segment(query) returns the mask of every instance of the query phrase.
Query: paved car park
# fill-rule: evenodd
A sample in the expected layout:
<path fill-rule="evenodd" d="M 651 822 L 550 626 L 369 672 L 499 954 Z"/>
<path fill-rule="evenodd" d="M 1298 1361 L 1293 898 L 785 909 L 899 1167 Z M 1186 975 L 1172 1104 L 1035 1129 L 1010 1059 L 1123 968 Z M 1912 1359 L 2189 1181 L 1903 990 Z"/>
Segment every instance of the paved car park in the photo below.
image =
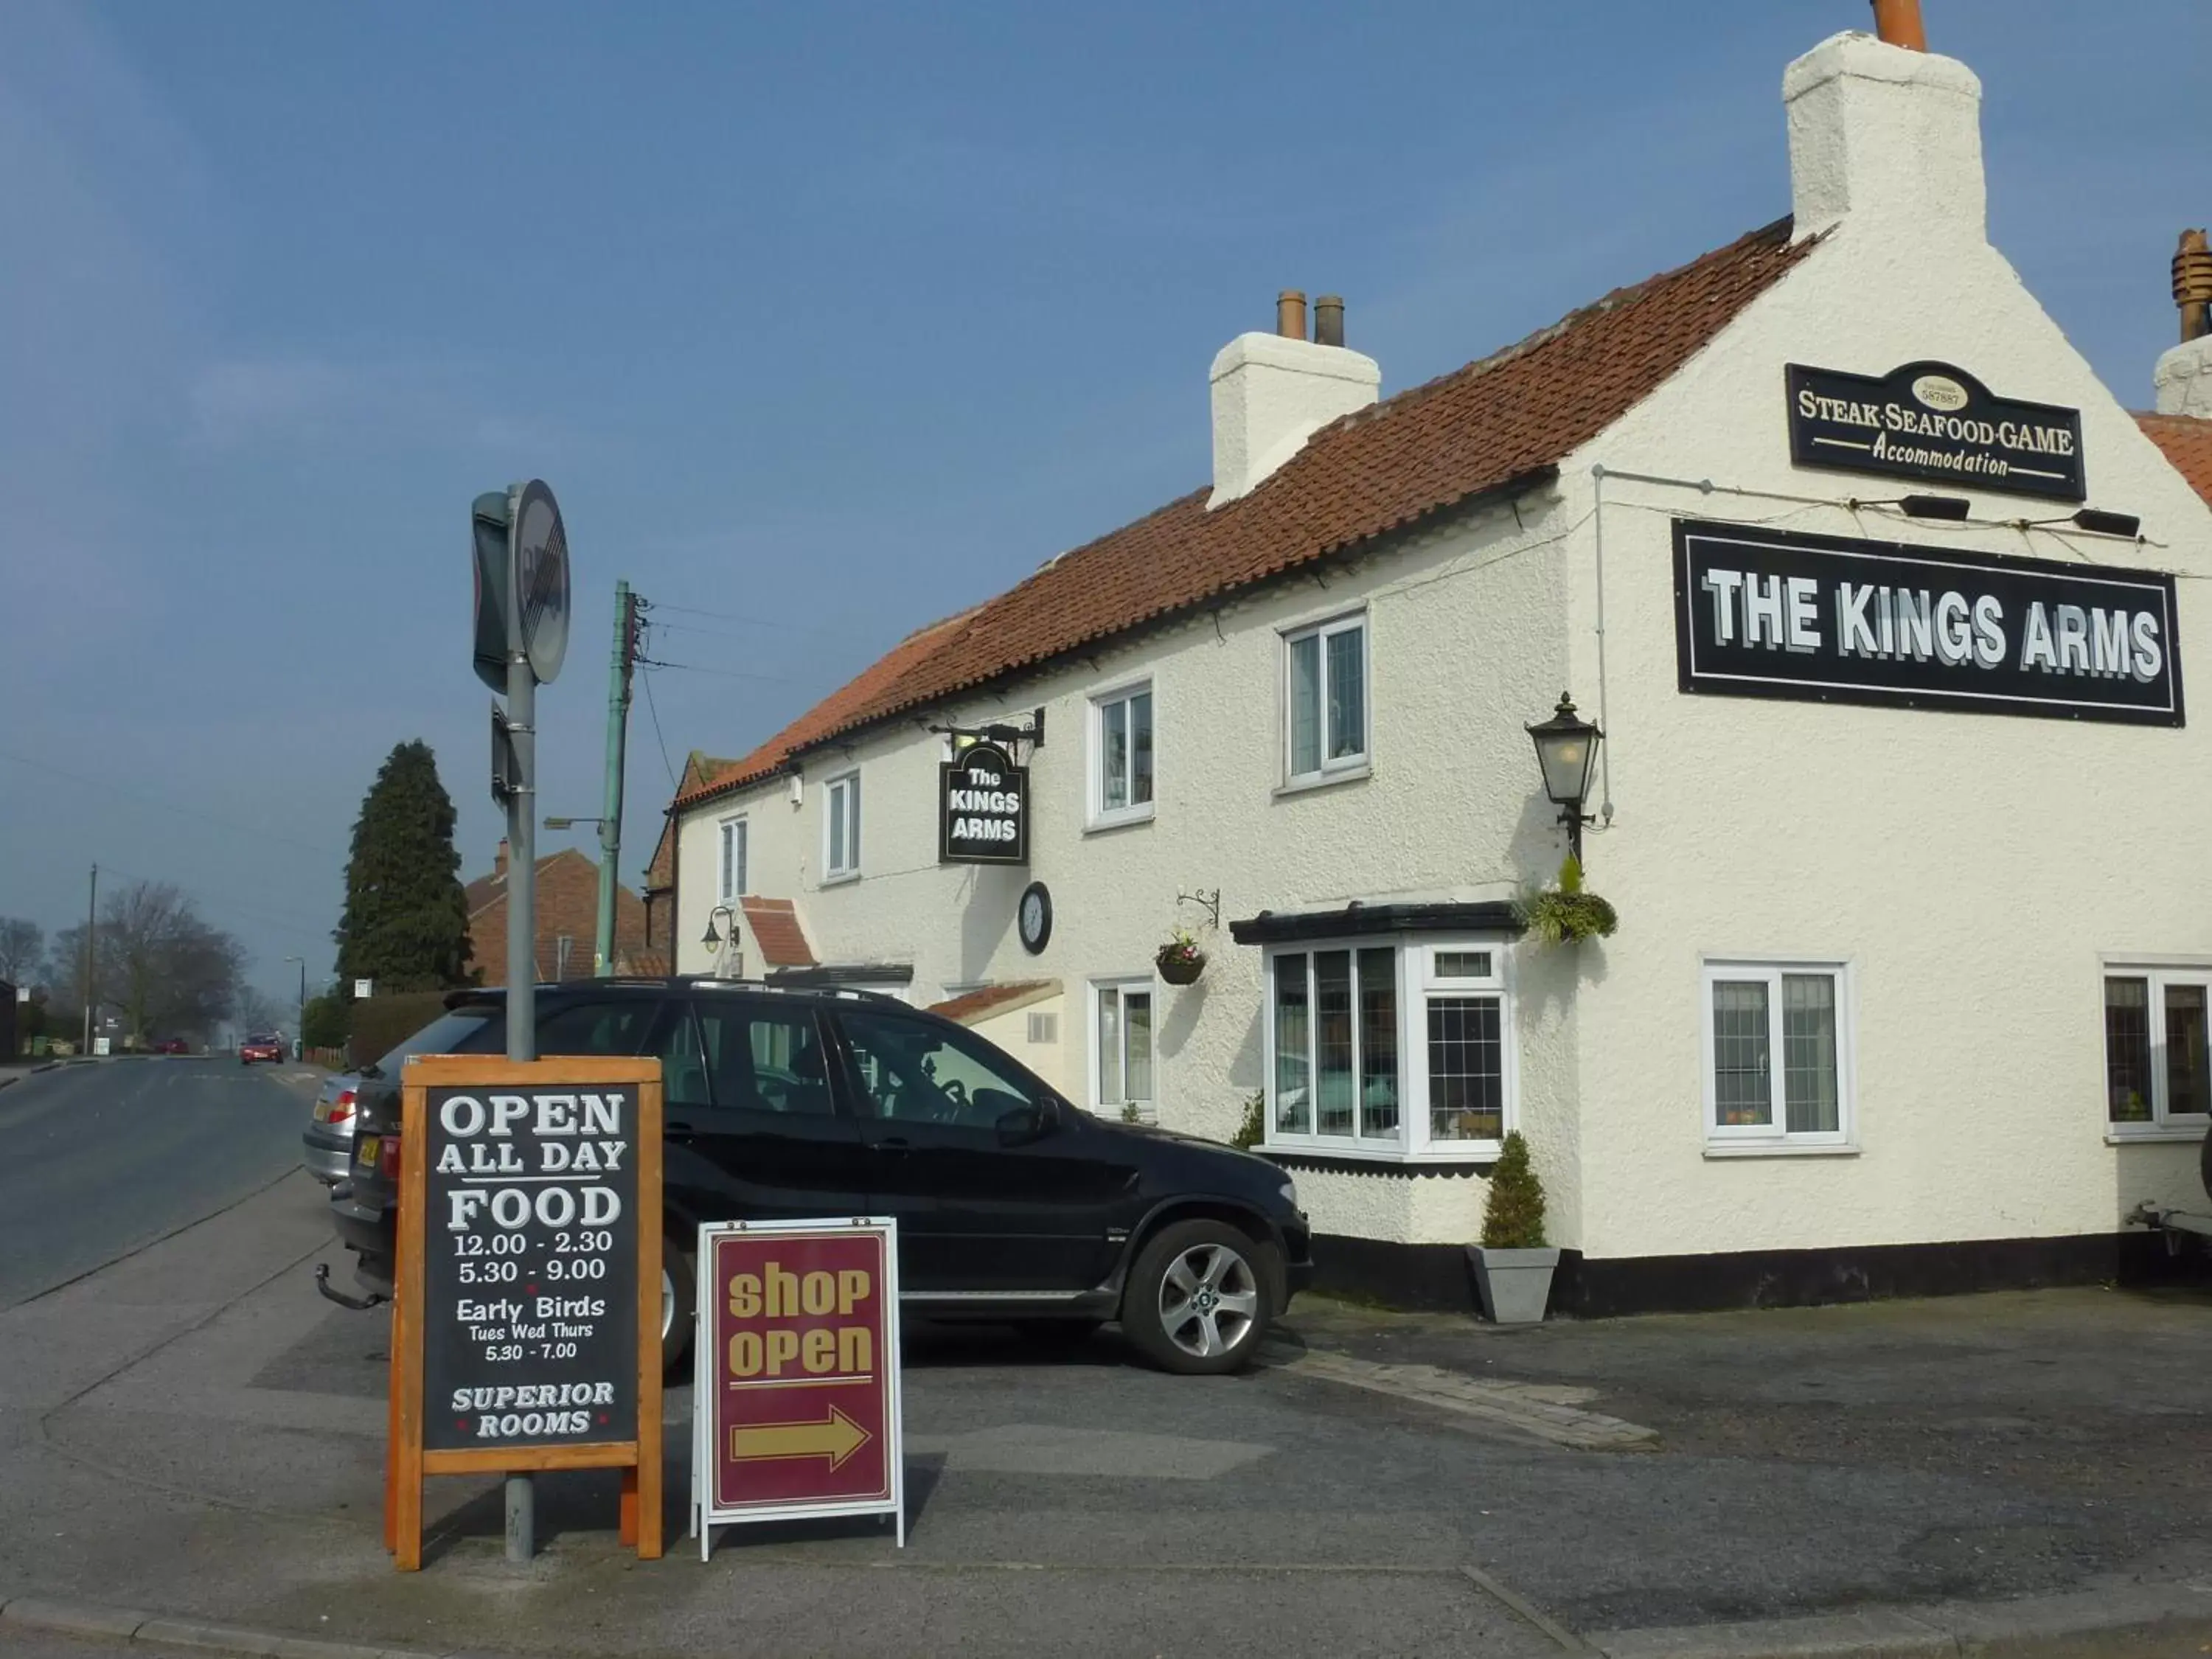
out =
<path fill-rule="evenodd" d="M 1111 1331 L 1054 1358 L 994 1330 L 915 1327 L 907 1346 L 911 1526 L 904 1553 L 872 1522 L 732 1531 L 708 1567 L 679 1546 L 662 1563 L 636 1564 L 615 1545 L 611 1475 L 544 1479 L 538 1560 L 524 1571 L 503 1563 L 494 1482 L 433 1482 L 428 1571 L 401 1580 L 378 1545 L 385 1320 L 332 1309 L 313 1294 L 311 1267 L 334 1256 L 317 1187 L 302 1173 L 93 1277 L 0 1315 L 0 1485 L 20 1497 L 0 1516 L 0 1589 L 356 1641 L 554 1653 L 747 1649 L 835 1652 L 1553 1653 L 1561 1629 L 1613 1646 L 1626 1631 L 2058 1591 L 2092 1600 L 2155 1589 L 2212 1601 L 2201 1545 L 2212 1519 L 2203 1381 L 2212 1367 L 2212 1298 L 2074 1291 L 1841 1309 L 1552 1325 L 1521 1334 L 1303 1299 L 1261 1368 L 1239 1377 L 1170 1377 L 1135 1363 Z M 688 1398 L 672 1397 L 672 1501 L 680 1504 Z"/>

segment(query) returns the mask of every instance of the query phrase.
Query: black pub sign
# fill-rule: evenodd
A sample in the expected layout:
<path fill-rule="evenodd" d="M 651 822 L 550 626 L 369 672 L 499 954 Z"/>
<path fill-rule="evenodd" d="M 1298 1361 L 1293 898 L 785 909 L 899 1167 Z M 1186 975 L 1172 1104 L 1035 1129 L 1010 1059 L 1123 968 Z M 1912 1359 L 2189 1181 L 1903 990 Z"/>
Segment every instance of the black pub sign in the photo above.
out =
<path fill-rule="evenodd" d="M 2079 410 L 1998 398 L 1965 369 L 1925 360 L 1903 365 L 1880 378 L 1796 364 L 1785 366 L 1791 458 L 1797 465 L 1864 472 L 2080 503 L 2087 497 Z"/>
<path fill-rule="evenodd" d="M 2181 726 L 2185 722 L 2172 574 L 1679 520 L 1674 526 L 1679 686 L 1685 693 L 1879 704 L 1917 708 Z"/>
<path fill-rule="evenodd" d="M 422 1322 L 424 1448 L 436 1451 L 635 1441 L 639 1419 L 638 1218 L 638 1091 L 629 1085 L 580 1085 L 434 1087 L 427 1091 Z"/>
<path fill-rule="evenodd" d="M 1006 750 L 994 744 L 978 741 L 963 749 L 953 760 L 940 764 L 939 862 L 1023 865 L 1027 862 L 1028 771 L 1013 763 Z"/>

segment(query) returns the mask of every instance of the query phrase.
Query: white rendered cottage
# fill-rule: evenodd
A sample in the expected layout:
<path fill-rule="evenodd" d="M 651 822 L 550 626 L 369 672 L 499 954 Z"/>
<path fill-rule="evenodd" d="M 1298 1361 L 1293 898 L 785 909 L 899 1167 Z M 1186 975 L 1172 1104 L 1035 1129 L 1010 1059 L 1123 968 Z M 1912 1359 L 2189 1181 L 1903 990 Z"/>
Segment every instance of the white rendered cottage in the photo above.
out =
<path fill-rule="evenodd" d="M 1785 73 L 1793 215 L 1428 385 L 1377 401 L 1377 366 L 1341 345 L 1341 308 L 1286 299 L 1279 333 L 1236 339 L 1213 363 L 1214 478 L 1146 519 L 1051 561 L 1012 591 L 922 630 L 747 759 L 712 768 L 675 801 L 678 969 L 873 985 L 971 1020 L 1080 1105 L 1225 1139 L 1261 1095 L 1266 1152 L 1295 1175 L 1322 1274 L 1413 1300 L 1466 1299 L 1464 1261 L 1503 1133 L 1525 1132 L 1566 1250 L 1554 1305 L 1586 1312 L 2099 1276 L 2152 1250 L 2130 1212 L 2190 1198 L 2211 1092 L 2212 899 L 2189 827 L 2212 818 L 2212 751 L 2183 694 L 2211 694 L 2212 510 L 2164 450 L 2201 444 L 2201 420 L 2137 420 L 2105 388 L 1985 238 L 1978 80 L 1959 62 L 1850 33 L 1822 42 Z M 1582 832 L 1590 886 L 1619 908 L 1617 934 L 1562 947 L 1526 937 L 1515 901 L 1558 872 L 1567 839 L 1526 734 L 1565 690 L 1604 731 Z M 968 794 L 949 822 L 939 770 L 969 737 L 989 732 L 1027 775 L 1020 863 L 945 860 L 1009 803 Z M 1164 984 L 1153 953 L 1175 927 L 1194 928 L 1211 960 L 1195 985 Z"/>

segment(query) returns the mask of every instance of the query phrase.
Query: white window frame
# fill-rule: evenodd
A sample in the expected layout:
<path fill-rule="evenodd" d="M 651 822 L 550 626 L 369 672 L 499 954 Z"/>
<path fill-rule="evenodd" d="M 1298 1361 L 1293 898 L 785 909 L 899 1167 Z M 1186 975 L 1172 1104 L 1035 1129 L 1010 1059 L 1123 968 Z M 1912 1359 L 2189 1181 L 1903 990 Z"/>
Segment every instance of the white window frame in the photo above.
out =
<path fill-rule="evenodd" d="M 1157 1123 L 1160 1097 L 1158 1030 L 1161 1000 L 1153 975 L 1095 979 L 1090 981 L 1087 996 L 1090 1032 L 1087 1096 L 1094 1115 L 1121 1121 L 1127 1103 L 1127 1024 L 1125 1011 L 1121 1025 L 1123 1048 L 1120 1062 L 1124 1084 L 1123 1098 L 1111 1101 L 1103 1098 L 1100 1077 L 1104 1041 L 1103 999 L 1108 992 L 1124 996 L 1130 993 L 1140 993 L 1149 997 L 1152 1018 L 1150 1026 L 1152 1091 L 1151 1098 L 1139 1103 L 1139 1121 Z"/>
<path fill-rule="evenodd" d="M 1365 775 L 1370 767 L 1374 743 L 1373 639 L 1368 611 L 1364 607 L 1281 630 L 1279 688 L 1281 720 L 1280 757 L 1281 773 L 1285 787 L 1307 787 L 1343 777 Z M 1328 757 L 1329 639 L 1351 631 L 1361 635 L 1361 745 L 1356 752 L 1336 757 Z M 1319 663 L 1317 718 L 1321 757 L 1317 769 L 1297 771 L 1294 755 L 1296 690 L 1294 667 L 1295 647 L 1307 639 L 1316 640 Z"/>
<path fill-rule="evenodd" d="M 1158 702 L 1152 680 L 1149 677 L 1128 681 L 1091 696 L 1088 701 L 1087 828 L 1103 830 L 1153 819 L 1158 787 Z M 1105 712 L 1109 707 L 1127 703 L 1139 695 L 1150 697 L 1152 727 L 1152 799 L 1110 809 L 1105 803 Z M 1133 737 L 1127 748 L 1132 765 L 1131 781 L 1133 786 Z"/>
<path fill-rule="evenodd" d="M 739 814 L 721 818 L 718 823 L 718 868 L 720 903 L 734 904 L 744 893 L 748 877 L 749 825 L 747 816 Z M 733 842 L 738 852 L 734 861 L 731 856 Z"/>
<path fill-rule="evenodd" d="M 1259 1150 L 1396 1164 L 1492 1162 L 1501 1153 L 1503 1139 L 1520 1125 L 1516 958 L 1510 938 L 1503 934 L 1444 935 L 1422 933 L 1370 935 L 1286 941 L 1267 947 L 1262 958 L 1263 1134 Z M 1276 960 L 1284 955 L 1305 957 L 1309 990 L 1309 1092 L 1314 1071 L 1312 1045 L 1318 1041 L 1313 959 L 1317 953 L 1346 950 L 1354 955 L 1353 1077 L 1360 1075 L 1362 1032 L 1358 1002 L 1357 952 L 1385 948 L 1393 951 L 1397 1017 L 1399 1121 L 1395 1137 L 1358 1136 L 1357 1110 L 1351 1135 L 1289 1132 L 1279 1128 L 1275 1094 L 1277 1076 Z M 1499 1006 L 1501 1126 L 1498 1139 L 1441 1139 L 1432 1134 L 1429 1090 L 1428 1010 L 1432 998 L 1492 997 Z M 1437 971 L 1438 953 L 1486 953 L 1490 972 L 1483 976 L 1448 977 Z M 1317 1109 L 1308 1121 L 1318 1125 Z"/>
<path fill-rule="evenodd" d="M 2208 1003 L 2212 1003 L 2212 964 L 2109 957 L 2102 963 L 2098 979 L 2099 1046 L 2102 1127 L 2107 1139 L 2115 1142 L 2140 1139 L 2201 1141 L 2212 1127 L 2212 1115 L 2171 1110 L 2166 992 L 2169 986 L 2184 985 L 2207 988 Z M 2109 1033 L 2106 1023 L 2106 981 L 2118 977 L 2147 981 L 2152 1117 L 2146 1122 L 2118 1121 L 2111 1116 Z"/>
<path fill-rule="evenodd" d="M 858 807 L 861 805 L 860 773 L 854 768 L 824 780 L 822 787 L 823 850 L 823 884 L 858 879 L 861 871 Z M 835 843 L 833 800 L 841 793 L 845 800 L 846 846 L 841 848 Z M 841 854 L 848 861 L 840 863 Z"/>
<path fill-rule="evenodd" d="M 1698 1003 L 1702 1084 L 1703 1132 L 1709 1156 L 1752 1156 L 1801 1152 L 1850 1152 L 1856 1151 L 1856 973 L 1849 959 L 1735 954 L 1702 958 Z M 1832 979 L 1836 1026 L 1837 1127 L 1833 1130 L 1790 1132 L 1787 1125 L 1783 979 L 1803 975 L 1825 975 Z M 1726 1125 L 1719 1123 L 1714 1000 L 1716 984 L 1721 981 L 1762 981 L 1767 987 L 1769 1124 Z"/>

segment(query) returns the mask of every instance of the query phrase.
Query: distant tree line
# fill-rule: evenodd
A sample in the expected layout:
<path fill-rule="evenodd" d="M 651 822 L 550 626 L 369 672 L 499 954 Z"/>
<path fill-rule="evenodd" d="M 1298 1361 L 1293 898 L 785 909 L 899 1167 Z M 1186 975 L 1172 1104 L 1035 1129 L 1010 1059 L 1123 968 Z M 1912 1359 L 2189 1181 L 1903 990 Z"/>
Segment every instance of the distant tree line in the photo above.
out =
<path fill-rule="evenodd" d="M 91 965 L 96 1025 L 114 1016 L 125 1043 L 144 1043 L 171 1036 L 205 1040 L 234 1013 L 243 994 L 246 951 L 234 937 L 204 920 L 190 896 L 168 882 L 136 881 L 109 892 L 99 910 Z M 49 940 L 36 923 L 20 917 L 0 917 L 0 978 L 32 992 L 30 1001 L 18 1004 L 18 1042 L 41 1035 L 72 1039 L 82 1033 L 88 992 L 84 924 L 62 929 Z"/>

